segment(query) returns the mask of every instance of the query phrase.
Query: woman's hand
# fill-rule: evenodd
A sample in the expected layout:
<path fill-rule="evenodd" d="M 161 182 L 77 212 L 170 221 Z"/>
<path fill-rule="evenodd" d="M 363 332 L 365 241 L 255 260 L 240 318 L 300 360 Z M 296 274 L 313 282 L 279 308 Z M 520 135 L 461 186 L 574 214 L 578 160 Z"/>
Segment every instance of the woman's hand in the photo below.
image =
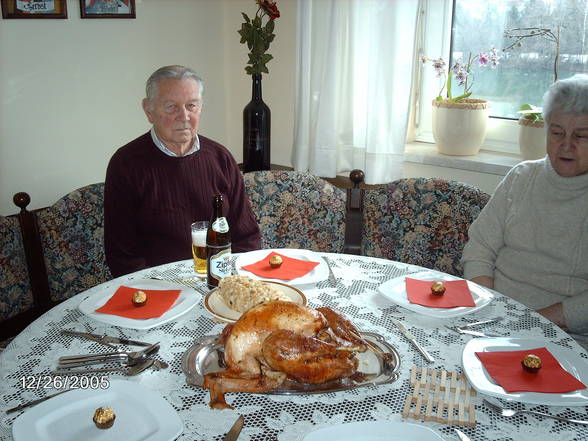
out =
<path fill-rule="evenodd" d="M 548 307 L 536 310 L 540 314 L 554 323 L 564 330 L 568 330 L 565 322 L 565 318 L 563 312 L 563 308 L 561 303 L 557 303 Z"/>
<path fill-rule="evenodd" d="M 480 276 L 470 279 L 474 282 L 480 285 L 484 286 L 488 288 L 493 289 L 493 278 L 489 276 Z"/>

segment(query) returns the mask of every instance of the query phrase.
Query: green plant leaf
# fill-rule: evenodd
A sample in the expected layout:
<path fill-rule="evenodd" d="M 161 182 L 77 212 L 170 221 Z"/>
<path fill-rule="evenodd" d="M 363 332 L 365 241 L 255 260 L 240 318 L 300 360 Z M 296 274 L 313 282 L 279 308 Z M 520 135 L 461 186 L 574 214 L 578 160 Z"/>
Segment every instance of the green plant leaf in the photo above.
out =
<path fill-rule="evenodd" d="M 470 96 L 471 96 L 472 92 L 468 92 L 452 99 L 450 100 L 453 102 L 458 102 L 467 98 Z"/>
<path fill-rule="evenodd" d="M 260 28 L 262 23 L 261 17 L 257 16 L 253 19 L 252 23 L 254 27 Z"/>
<path fill-rule="evenodd" d="M 451 85 L 452 79 L 451 70 L 450 70 L 447 76 L 447 81 L 446 85 L 447 91 L 447 95 L 448 99 L 452 99 L 451 89 Z"/>
<path fill-rule="evenodd" d="M 274 20 L 270 20 L 266 23 L 265 27 L 265 31 L 269 34 L 270 34 L 273 32 L 275 25 Z"/>
<path fill-rule="evenodd" d="M 241 12 L 243 17 L 247 23 L 250 23 L 250 20 L 246 13 Z"/>
<path fill-rule="evenodd" d="M 519 107 L 519 111 L 528 110 L 532 110 L 532 108 L 530 104 L 524 104 Z"/>

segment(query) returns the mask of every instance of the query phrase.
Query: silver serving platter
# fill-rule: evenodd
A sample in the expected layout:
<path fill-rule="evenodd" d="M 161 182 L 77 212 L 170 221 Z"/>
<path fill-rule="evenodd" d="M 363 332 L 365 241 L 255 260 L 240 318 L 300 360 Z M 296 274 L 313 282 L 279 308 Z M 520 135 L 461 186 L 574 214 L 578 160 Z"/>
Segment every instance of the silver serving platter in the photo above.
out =
<path fill-rule="evenodd" d="M 326 393 L 347 390 L 361 387 L 392 383 L 398 379 L 400 366 L 400 356 L 396 349 L 391 345 L 379 334 L 367 332 L 361 332 L 362 337 L 369 343 L 367 352 L 356 354 L 359 361 L 358 371 L 351 377 L 320 384 L 311 384 L 301 383 L 291 380 L 286 380 L 278 389 L 274 389 L 266 393 L 280 395 Z M 184 354 L 182 360 L 182 370 L 186 377 L 187 384 L 194 386 L 202 387 L 205 374 L 224 370 L 224 346 L 218 343 L 218 335 L 200 337 Z"/>

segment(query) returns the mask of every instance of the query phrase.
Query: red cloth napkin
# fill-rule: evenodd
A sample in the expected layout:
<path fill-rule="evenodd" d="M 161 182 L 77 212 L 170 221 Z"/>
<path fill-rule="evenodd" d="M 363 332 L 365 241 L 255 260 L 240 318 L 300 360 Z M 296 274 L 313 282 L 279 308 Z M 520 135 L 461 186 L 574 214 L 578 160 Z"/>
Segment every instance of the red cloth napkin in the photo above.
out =
<path fill-rule="evenodd" d="M 159 317 L 172 307 L 182 290 L 158 290 L 140 289 L 147 294 L 148 299 L 145 305 L 141 306 L 134 306 L 132 302 L 132 296 L 138 289 L 125 286 L 120 286 L 109 300 L 101 307 L 94 311 L 101 313 L 116 315 L 133 319 L 146 319 Z"/>
<path fill-rule="evenodd" d="M 472 307 L 476 306 L 470 291 L 466 280 L 442 281 L 446 289 L 444 295 L 434 295 L 431 291 L 431 285 L 435 282 L 415 279 L 407 277 L 405 278 L 407 295 L 409 302 L 428 307 L 441 308 L 468 307 Z"/>
<path fill-rule="evenodd" d="M 315 268 L 320 263 L 297 259 L 286 256 L 272 251 L 264 258 L 259 261 L 249 265 L 243 266 L 242 269 L 251 272 L 259 277 L 286 280 L 290 280 L 298 278 L 307 274 Z M 277 268 L 272 268 L 269 263 L 269 259 L 275 255 L 282 257 L 282 265 Z"/>
<path fill-rule="evenodd" d="M 491 377 L 507 392 L 529 392 L 552 393 L 563 393 L 586 388 L 584 384 L 560 366 L 557 360 L 545 347 L 514 351 L 476 352 L 476 354 Z M 541 358 L 542 366 L 536 373 L 531 373 L 524 370 L 520 361 L 528 354 L 534 354 Z"/>

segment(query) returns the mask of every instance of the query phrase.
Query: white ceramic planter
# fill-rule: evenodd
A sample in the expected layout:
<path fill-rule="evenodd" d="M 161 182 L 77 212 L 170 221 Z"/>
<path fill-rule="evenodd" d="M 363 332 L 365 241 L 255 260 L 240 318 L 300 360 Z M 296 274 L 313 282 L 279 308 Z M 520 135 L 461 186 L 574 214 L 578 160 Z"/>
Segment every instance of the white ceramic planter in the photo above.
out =
<path fill-rule="evenodd" d="M 532 160 L 544 158 L 546 154 L 546 135 L 543 121 L 532 121 L 522 118 L 518 120 L 519 128 L 519 144 L 521 156 L 526 160 Z"/>
<path fill-rule="evenodd" d="M 456 103 L 445 101 L 432 101 L 432 129 L 435 142 L 440 153 L 448 155 L 474 155 L 478 153 L 486 135 L 488 118 L 487 108 L 489 104 L 484 100 L 467 99 Z"/>

